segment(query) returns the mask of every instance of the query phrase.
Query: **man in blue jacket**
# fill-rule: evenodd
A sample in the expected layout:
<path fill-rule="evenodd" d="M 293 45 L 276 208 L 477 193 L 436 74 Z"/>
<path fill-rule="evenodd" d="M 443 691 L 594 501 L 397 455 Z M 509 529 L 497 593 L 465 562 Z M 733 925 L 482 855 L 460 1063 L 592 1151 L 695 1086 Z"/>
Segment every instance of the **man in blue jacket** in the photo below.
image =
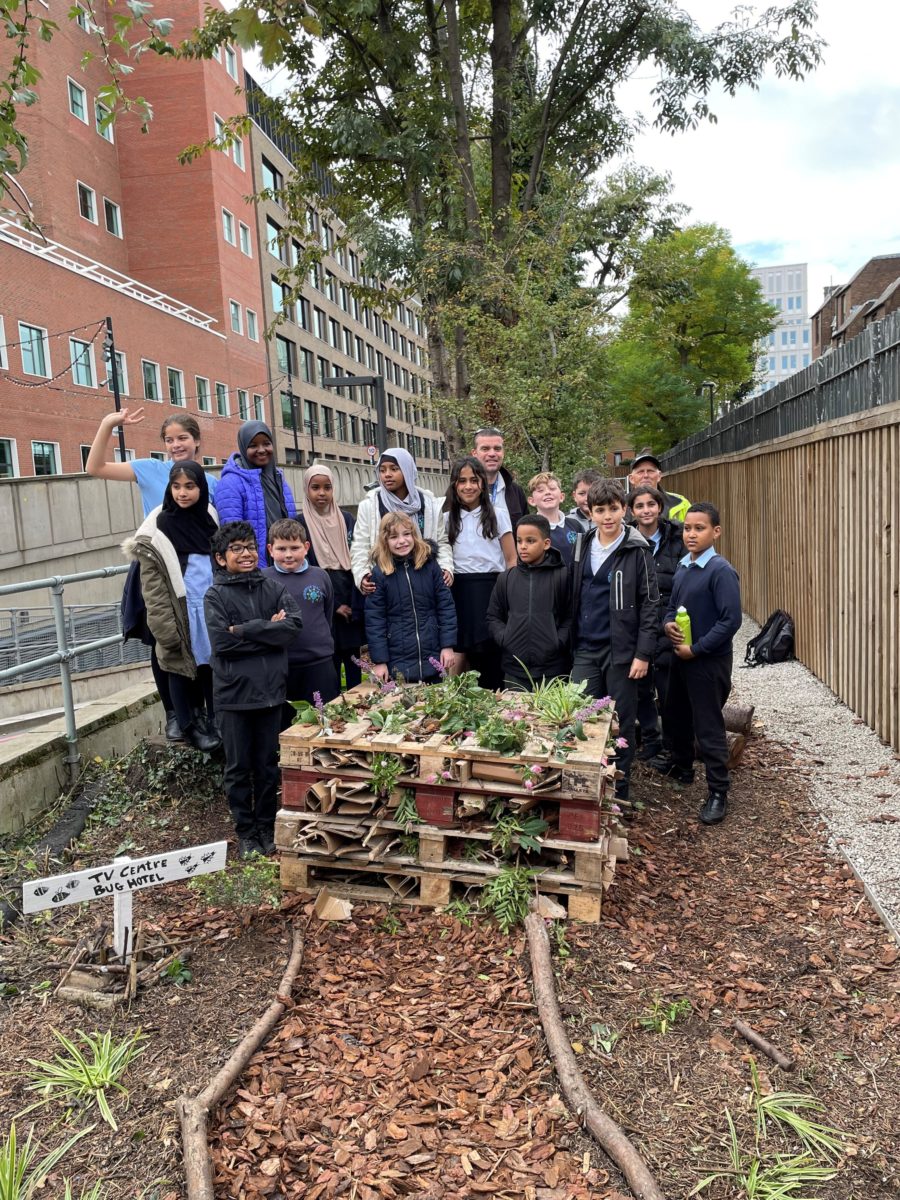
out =
<path fill-rule="evenodd" d="M 671 760 L 661 763 L 658 769 L 681 782 L 692 783 L 695 740 L 706 769 L 708 796 L 698 815 L 703 824 L 717 824 L 725 818 L 730 780 L 727 764 L 728 753 L 723 708 L 731 688 L 733 637 L 741 625 L 742 615 L 738 575 L 733 566 L 715 552 L 714 545 L 722 532 L 718 510 L 709 501 L 691 505 L 684 520 L 683 542 L 688 551 L 677 568 L 665 619 L 665 632 L 673 644 L 675 656 L 662 719 L 672 746 Z M 691 637 L 688 643 L 674 618 L 679 607 L 685 607 L 691 622 Z"/>

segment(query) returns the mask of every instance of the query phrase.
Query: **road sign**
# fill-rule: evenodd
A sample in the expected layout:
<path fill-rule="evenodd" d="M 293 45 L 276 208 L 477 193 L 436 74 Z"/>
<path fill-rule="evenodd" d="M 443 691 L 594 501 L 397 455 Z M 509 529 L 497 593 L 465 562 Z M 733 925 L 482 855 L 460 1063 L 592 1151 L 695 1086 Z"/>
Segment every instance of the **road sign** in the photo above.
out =
<path fill-rule="evenodd" d="M 114 942 L 116 950 L 125 961 L 128 956 L 131 927 L 131 896 L 133 892 L 154 886 L 221 870 L 225 867 L 227 842 L 212 843 L 144 857 L 140 859 L 118 858 L 111 864 L 26 882 L 23 886 L 23 913 L 32 913 L 48 909 L 56 909 L 75 903 L 109 897 L 114 901 Z"/>
<path fill-rule="evenodd" d="M 373 445 L 369 445 L 367 448 L 367 452 L 368 456 L 374 459 L 378 453 L 377 448 Z"/>

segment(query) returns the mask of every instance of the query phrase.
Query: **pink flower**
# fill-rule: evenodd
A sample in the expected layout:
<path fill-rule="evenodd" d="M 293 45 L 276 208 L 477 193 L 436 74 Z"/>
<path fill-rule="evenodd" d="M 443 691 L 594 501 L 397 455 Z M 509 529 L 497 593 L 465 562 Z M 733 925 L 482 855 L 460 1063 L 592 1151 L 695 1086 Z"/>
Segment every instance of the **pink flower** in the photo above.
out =
<path fill-rule="evenodd" d="M 441 774 L 442 778 L 449 781 L 452 777 L 451 772 L 447 770 L 443 770 Z"/>
<path fill-rule="evenodd" d="M 428 783 L 433 783 L 437 782 L 438 776 L 433 773 L 426 777 L 425 781 Z"/>
<path fill-rule="evenodd" d="M 620 737 L 615 740 L 615 746 L 620 749 L 628 749 L 628 741 L 624 737 Z"/>
<path fill-rule="evenodd" d="M 542 768 L 540 764 L 530 767 L 532 774 L 536 775 L 540 775 L 542 772 Z"/>
<path fill-rule="evenodd" d="M 616 815 L 620 815 L 622 811 L 621 807 L 617 804 L 614 803 L 610 805 L 610 812 Z"/>
<path fill-rule="evenodd" d="M 526 790 L 532 790 L 534 786 L 534 782 L 531 780 L 525 780 L 523 785 Z"/>

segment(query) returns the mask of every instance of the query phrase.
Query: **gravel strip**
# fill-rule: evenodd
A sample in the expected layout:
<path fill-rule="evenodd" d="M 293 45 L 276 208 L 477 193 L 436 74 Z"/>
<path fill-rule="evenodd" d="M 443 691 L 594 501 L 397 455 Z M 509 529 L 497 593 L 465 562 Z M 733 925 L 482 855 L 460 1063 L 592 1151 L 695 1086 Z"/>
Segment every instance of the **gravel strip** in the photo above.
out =
<path fill-rule="evenodd" d="M 814 802 L 825 822 L 831 846 L 843 852 L 867 888 L 875 906 L 897 932 L 900 927 L 900 760 L 849 707 L 799 662 L 769 665 L 750 670 L 740 669 L 747 641 L 757 633 L 760 626 L 746 616 L 734 644 L 735 661 L 733 698 L 756 706 L 755 717 L 770 738 L 792 748 L 798 765 L 811 783 Z"/>

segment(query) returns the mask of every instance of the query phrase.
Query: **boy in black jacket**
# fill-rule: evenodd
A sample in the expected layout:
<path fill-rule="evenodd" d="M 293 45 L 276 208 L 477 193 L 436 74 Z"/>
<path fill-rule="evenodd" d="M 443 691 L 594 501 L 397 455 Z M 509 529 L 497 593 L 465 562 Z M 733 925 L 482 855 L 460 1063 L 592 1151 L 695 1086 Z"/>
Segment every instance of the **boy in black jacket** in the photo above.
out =
<path fill-rule="evenodd" d="M 222 525 L 210 541 L 216 567 L 213 586 L 206 593 L 204 607 L 212 651 L 211 660 L 215 709 L 225 750 L 225 789 L 239 841 L 239 857 L 273 852 L 278 776 L 278 743 L 288 667 L 287 647 L 301 629 L 300 611 L 287 589 L 278 580 L 265 578 L 258 569 L 259 556 L 252 524 L 241 521 Z"/>
<path fill-rule="evenodd" d="M 494 586 L 487 612 L 487 623 L 492 636 L 502 650 L 504 686 L 532 690 L 532 683 L 566 674 L 570 665 L 569 640 L 571 623 L 569 574 L 559 551 L 551 545 L 551 530 L 547 517 L 527 514 L 519 519 L 515 530 L 519 563 L 499 576 Z"/>
<path fill-rule="evenodd" d="M 330 577 L 324 569 L 310 564 L 307 560 L 310 545 L 305 527 L 294 519 L 284 519 L 273 523 L 269 530 L 268 554 L 274 565 L 264 569 L 262 574 L 284 585 L 297 604 L 302 618 L 302 628 L 288 647 L 288 664 L 287 693 L 288 701 L 306 701 L 313 705 L 316 694 L 326 703 L 336 698 L 341 691 L 334 659 L 334 640 L 333 627 L 334 591 Z M 282 728 L 286 728 L 292 723 L 295 713 L 291 703 L 286 703 L 283 708 Z"/>
<path fill-rule="evenodd" d="M 672 743 L 671 761 L 659 769 L 682 782 L 692 782 L 695 738 L 705 769 L 709 795 L 698 816 L 703 824 L 716 824 L 725 818 L 729 783 L 727 740 L 722 710 L 731 689 L 732 643 L 742 619 L 740 591 L 737 571 L 713 549 L 721 531 L 719 512 L 711 503 L 701 502 L 690 507 L 685 517 L 683 539 L 688 552 L 679 563 L 665 617 L 665 632 L 673 644 L 675 654 L 663 720 Z M 680 605 L 686 609 L 691 622 L 691 643 L 687 644 L 674 618 Z"/>
<path fill-rule="evenodd" d="M 574 657 L 572 673 L 573 682 L 587 681 L 587 692 L 594 697 L 612 695 L 617 710 L 622 744 L 617 764 L 624 777 L 616 785 L 616 797 L 621 800 L 628 800 L 636 714 L 638 680 L 646 677 L 658 636 L 659 595 L 652 553 L 646 540 L 632 527 L 625 525 L 625 495 L 616 480 L 604 479 L 591 485 L 588 502 L 596 534 L 585 534 L 577 546 L 573 570 L 573 627 Z"/>

